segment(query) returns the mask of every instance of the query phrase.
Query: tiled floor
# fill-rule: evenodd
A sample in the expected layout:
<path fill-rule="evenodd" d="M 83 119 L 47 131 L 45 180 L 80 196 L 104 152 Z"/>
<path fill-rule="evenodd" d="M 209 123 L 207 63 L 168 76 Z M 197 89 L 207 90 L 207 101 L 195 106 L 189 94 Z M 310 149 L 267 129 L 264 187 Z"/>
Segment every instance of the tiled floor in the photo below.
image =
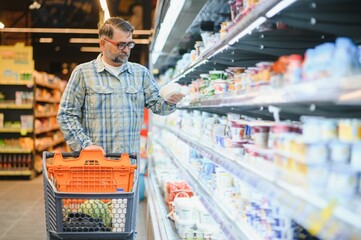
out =
<path fill-rule="evenodd" d="M 0 240 L 46 240 L 46 231 L 44 207 L 43 182 L 43 178 L 41 175 L 31 180 L 6 180 L 0 179 Z M 146 225 L 145 221 L 146 217 L 146 200 L 140 203 L 139 208 L 138 222 L 137 224 L 138 240 L 143 240 L 147 239 L 144 232 Z"/>

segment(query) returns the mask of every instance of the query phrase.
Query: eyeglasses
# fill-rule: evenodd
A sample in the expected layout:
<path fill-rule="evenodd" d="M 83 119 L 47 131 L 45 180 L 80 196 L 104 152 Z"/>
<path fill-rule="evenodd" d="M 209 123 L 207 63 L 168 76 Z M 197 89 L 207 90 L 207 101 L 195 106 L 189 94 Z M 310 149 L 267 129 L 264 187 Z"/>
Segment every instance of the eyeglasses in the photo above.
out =
<path fill-rule="evenodd" d="M 105 38 L 102 38 L 106 41 L 112 44 L 117 47 L 117 48 L 121 50 L 125 49 L 125 47 L 129 47 L 127 48 L 131 49 L 135 47 L 135 42 L 127 42 L 129 43 L 124 42 L 120 42 L 118 43 L 109 39 Z"/>

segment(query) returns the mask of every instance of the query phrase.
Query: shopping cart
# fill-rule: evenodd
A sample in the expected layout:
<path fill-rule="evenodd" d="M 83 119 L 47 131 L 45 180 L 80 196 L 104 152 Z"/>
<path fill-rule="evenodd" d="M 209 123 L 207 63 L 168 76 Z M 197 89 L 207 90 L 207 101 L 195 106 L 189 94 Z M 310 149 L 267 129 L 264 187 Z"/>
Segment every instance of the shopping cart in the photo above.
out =
<path fill-rule="evenodd" d="M 139 188 L 139 154 L 106 154 L 105 156 L 99 151 L 91 151 L 76 153 L 57 153 L 43 152 L 43 166 L 44 188 L 46 223 L 47 235 L 48 239 L 134 239 L 136 235 L 135 229 L 138 206 Z M 130 165 L 131 159 L 135 160 L 136 165 Z M 67 164 L 58 164 L 60 160 Z M 121 187 L 124 192 L 118 192 Z"/>

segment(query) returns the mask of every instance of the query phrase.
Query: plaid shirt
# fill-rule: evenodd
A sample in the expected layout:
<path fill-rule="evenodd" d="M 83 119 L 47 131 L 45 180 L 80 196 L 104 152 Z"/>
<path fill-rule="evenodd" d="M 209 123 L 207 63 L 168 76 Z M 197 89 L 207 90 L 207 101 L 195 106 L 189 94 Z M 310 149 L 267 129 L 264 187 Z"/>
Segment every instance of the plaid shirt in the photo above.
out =
<path fill-rule="evenodd" d="M 107 153 L 135 153 L 139 152 L 140 142 L 140 131 L 143 121 L 144 107 L 151 109 L 153 112 L 162 115 L 166 115 L 175 111 L 175 105 L 166 103 L 159 95 L 159 89 L 153 77 L 145 67 L 138 64 L 129 62 L 122 65 L 121 71 L 117 77 L 106 70 L 101 58 L 101 53 L 95 60 L 78 65 L 73 71 L 62 97 L 57 117 L 58 122 L 61 130 L 67 143 L 74 151 L 78 151 L 92 144 L 102 146 Z"/>

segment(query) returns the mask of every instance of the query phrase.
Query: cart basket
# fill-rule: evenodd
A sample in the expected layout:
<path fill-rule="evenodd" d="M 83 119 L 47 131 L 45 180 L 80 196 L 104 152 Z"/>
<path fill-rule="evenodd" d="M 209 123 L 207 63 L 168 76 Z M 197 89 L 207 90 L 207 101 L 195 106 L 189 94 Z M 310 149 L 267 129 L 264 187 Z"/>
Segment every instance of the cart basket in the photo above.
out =
<path fill-rule="evenodd" d="M 49 179 L 48 169 L 54 170 L 54 168 L 49 168 L 49 164 L 58 153 L 43 152 L 43 161 L 44 193 L 45 203 L 46 227 L 48 239 L 134 239 L 136 234 L 135 230 L 137 213 L 139 201 L 139 167 L 136 168 L 135 174 L 127 174 L 132 178 L 125 178 L 133 180 L 132 184 L 126 183 L 133 188 L 126 192 L 115 192 L 111 190 L 106 193 L 103 188 L 98 192 L 83 192 L 69 192 L 59 191 L 56 187 L 56 183 L 53 179 Z M 83 155 L 82 152 L 62 153 L 61 156 L 65 158 L 79 158 L 79 166 L 88 161 L 84 161 L 84 156 L 88 157 L 92 156 L 89 161 L 101 160 L 97 158 L 110 158 L 105 160 L 114 161 L 114 170 L 104 172 L 104 168 L 95 167 L 91 166 L 84 168 L 84 171 L 103 171 L 102 175 L 90 173 L 80 175 L 87 177 L 87 181 L 78 181 L 78 185 L 83 183 L 90 184 L 89 176 L 96 176 L 96 181 L 99 182 L 99 176 L 104 176 L 104 181 L 107 185 L 109 181 L 109 174 L 122 174 L 125 172 L 119 171 L 118 165 L 122 165 L 120 162 L 124 154 L 118 153 L 113 153 L 104 155 L 100 154 L 98 150 L 82 150 L 88 153 Z M 139 165 L 139 158 L 138 154 L 125 154 L 135 161 L 137 166 Z M 77 159 L 73 160 L 72 165 L 77 167 L 75 163 Z M 103 161 L 99 161 L 100 166 Z"/>

